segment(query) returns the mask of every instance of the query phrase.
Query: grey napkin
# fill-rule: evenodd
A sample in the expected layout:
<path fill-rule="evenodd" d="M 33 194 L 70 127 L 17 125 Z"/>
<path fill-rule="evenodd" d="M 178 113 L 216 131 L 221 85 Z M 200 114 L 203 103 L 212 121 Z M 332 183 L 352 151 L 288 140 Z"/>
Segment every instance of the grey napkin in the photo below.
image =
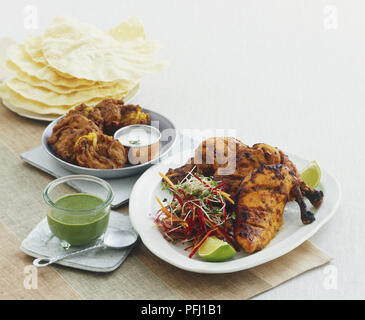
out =
<path fill-rule="evenodd" d="M 61 260 L 55 263 L 62 265 L 79 269 L 97 272 L 109 272 L 115 270 L 127 257 L 133 246 L 121 249 L 103 248 L 97 249 L 78 255 Z M 36 258 L 43 257 L 56 257 L 77 249 L 71 248 L 67 251 L 62 247 L 58 238 L 53 235 L 48 226 L 47 220 L 45 217 L 31 232 L 23 241 L 21 245 L 21 250 L 27 254 Z M 111 211 L 110 215 L 109 224 L 107 231 L 118 230 L 133 230 L 133 229 L 128 216 L 117 212 Z"/>

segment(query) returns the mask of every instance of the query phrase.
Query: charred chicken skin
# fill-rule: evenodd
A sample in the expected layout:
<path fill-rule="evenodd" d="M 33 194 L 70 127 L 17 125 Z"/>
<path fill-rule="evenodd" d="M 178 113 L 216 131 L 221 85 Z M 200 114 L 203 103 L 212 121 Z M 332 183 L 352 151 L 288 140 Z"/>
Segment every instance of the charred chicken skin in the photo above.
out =
<path fill-rule="evenodd" d="M 187 164 L 179 168 L 169 170 L 167 176 L 174 182 L 181 181 L 188 172 L 197 172 L 205 176 L 212 176 L 217 180 L 226 183 L 226 191 L 236 203 L 229 209 L 236 212 L 236 219 L 234 223 L 234 235 L 236 240 L 247 252 L 251 253 L 263 249 L 274 237 L 282 224 L 285 205 L 289 201 L 295 200 L 299 205 L 303 224 L 309 224 L 315 220 L 314 215 L 307 209 L 303 196 L 308 198 L 315 208 L 319 207 L 323 199 L 323 192 L 312 189 L 303 182 L 295 166 L 283 152 L 277 148 L 261 143 L 249 147 L 237 139 L 224 137 L 206 139 L 196 150 L 193 158 L 189 160 Z"/>
<path fill-rule="evenodd" d="M 263 249 L 275 236 L 283 222 L 283 214 L 286 203 L 294 199 L 300 203 L 301 215 L 302 222 L 305 224 L 310 223 L 314 220 L 313 214 L 307 210 L 300 194 L 300 187 L 298 179 L 290 168 L 287 165 L 278 164 L 274 165 L 264 165 L 254 170 L 242 181 L 237 198 L 236 209 L 236 218 L 234 232 L 235 238 L 240 245 L 249 253 Z"/>

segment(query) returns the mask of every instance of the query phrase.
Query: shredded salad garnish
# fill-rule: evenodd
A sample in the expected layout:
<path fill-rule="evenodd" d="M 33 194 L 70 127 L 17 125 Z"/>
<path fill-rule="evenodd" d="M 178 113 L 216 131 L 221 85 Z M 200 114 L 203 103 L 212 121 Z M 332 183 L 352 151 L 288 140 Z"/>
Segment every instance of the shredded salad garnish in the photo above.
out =
<path fill-rule="evenodd" d="M 208 237 L 213 235 L 217 237 L 225 240 L 238 250 L 238 247 L 232 235 L 233 227 L 232 221 L 234 216 L 234 212 L 228 212 L 226 208 L 227 201 L 233 204 L 235 203 L 226 192 L 224 192 L 225 183 L 217 181 L 210 177 L 206 177 L 198 174 L 190 172 L 182 181 L 175 184 L 164 174 L 159 173 L 163 180 L 162 184 L 164 189 L 170 191 L 172 195 L 172 201 L 166 205 L 162 204 L 168 199 L 160 200 L 157 196 L 156 199 L 160 206 L 155 217 L 155 222 L 163 234 L 165 239 L 174 243 L 181 242 L 188 245 L 184 250 L 190 250 L 189 258 L 192 258 Z"/>

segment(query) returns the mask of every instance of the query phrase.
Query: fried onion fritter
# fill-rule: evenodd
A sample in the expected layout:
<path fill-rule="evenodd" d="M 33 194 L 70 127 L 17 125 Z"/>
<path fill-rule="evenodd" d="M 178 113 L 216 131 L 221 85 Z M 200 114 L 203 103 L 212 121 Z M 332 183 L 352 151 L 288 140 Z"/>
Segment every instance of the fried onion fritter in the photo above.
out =
<path fill-rule="evenodd" d="M 96 105 L 94 109 L 98 111 L 101 115 L 103 119 L 103 130 L 105 134 L 112 135 L 121 127 L 120 122 L 121 122 L 121 118 L 120 107 L 125 103 L 121 100 L 111 99 L 106 99 Z"/>
<path fill-rule="evenodd" d="M 142 108 L 138 105 L 124 105 L 124 102 L 122 100 L 110 99 L 106 99 L 96 105 L 94 109 L 98 110 L 104 120 L 103 125 L 103 132 L 109 135 L 113 135 L 119 128 L 134 124 L 148 124 L 150 121 L 150 115 L 142 111 Z"/>
<path fill-rule="evenodd" d="M 57 156 L 64 160 L 68 162 L 75 163 L 74 145 L 77 139 L 81 136 L 86 135 L 92 132 L 102 132 L 99 128 L 95 123 L 84 116 L 76 113 L 68 115 L 60 120 L 53 129 L 53 132 L 51 136 L 48 140 L 48 143 L 52 145 L 53 150 Z"/>
<path fill-rule="evenodd" d="M 121 143 L 115 139 L 102 133 L 93 132 L 86 135 L 82 136 L 77 139 L 74 150 L 77 164 L 84 167 L 99 169 L 112 169 L 125 167 L 124 166 L 127 160 L 127 152 Z"/>
<path fill-rule="evenodd" d="M 141 107 L 138 105 L 125 105 L 120 107 L 121 118 L 119 126 L 122 127 L 135 124 L 148 124 L 150 121 L 150 115 L 147 113 L 143 112 Z"/>
<path fill-rule="evenodd" d="M 69 111 L 68 115 L 75 114 L 79 114 L 84 116 L 95 123 L 102 131 L 103 129 L 104 119 L 102 114 L 100 110 L 96 108 L 90 107 L 83 103 L 83 104 L 77 106 L 71 110 Z"/>

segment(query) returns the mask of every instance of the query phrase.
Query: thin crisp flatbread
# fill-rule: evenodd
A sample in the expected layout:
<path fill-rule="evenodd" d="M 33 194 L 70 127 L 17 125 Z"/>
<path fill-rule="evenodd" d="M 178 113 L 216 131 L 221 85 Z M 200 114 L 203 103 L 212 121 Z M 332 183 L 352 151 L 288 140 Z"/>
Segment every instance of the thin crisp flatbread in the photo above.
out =
<path fill-rule="evenodd" d="M 24 44 L 24 49 L 34 62 L 40 63 L 45 65 L 49 64 L 48 63 L 43 54 L 42 47 L 41 49 L 42 41 L 42 36 L 36 35 L 32 36 L 28 36 L 25 43 Z"/>
<path fill-rule="evenodd" d="M 68 94 L 59 94 L 45 88 L 39 87 L 35 87 L 26 82 L 22 81 L 18 79 L 14 78 L 6 82 L 7 86 L 14 91 L 19 94 L 28 99 L 41 102 L 41 103 L 54 106 L 65 105 L 72 105 L 79 104 L 92 98 L 100 98 L 119 95 L 121 94 L 125 94 L 134 86 L 128 87 L 123 83 L 119 83 L 114 86 L 106 87 L 104 88 L 92 87 L 88 90 L 78 91 L 72 92 Z"/>
<path fill-rule="evenodd" d="M 8 59 L 24 72 L 41 80 L 47 81 L 53 84 L 71 87 L 77 87 L 82 85 L 86 85 L 90 86 L 96 83 L 92 81 L 84 79 L 71 79 L 63 77 L 60 72 L 54 70 L 51 66 L 42 64 L 38 62 L 33 61 L 31 57 L 27 53 L 23 45 L 16 44 L 11 46 L 7 49 L 7 53 Z"/>
<path fill-rule="evenodd" d="M 142 40 L 146 40 L 146 35 L 144 27 L 141 21 L 138 17 L 132 17 L 125 21 L 124 21 L 119 25 L 109 30 L 108 33 L 115 39 L 121 42 L 133 41 L 136 40 L 140 39 Z"/>
<path fill-rule="evenodd" d="M 131 49 L 133 45 L 125 46 L 122 45 L 109 34 L 91 25 L 79 22 L 70 18 L 62 17 L 57 17 L 47 29 L 43 37 L 42 46 L 43 53 L 50 66 L 57 70 L 75 77 L 92 81 L 106 81 L 125 80 L 137 82 L 144 76 L 150 73 L 162 70 L 166 67 L 166 63 L 155 60 L 148 54 L 144 54 Z"/>
<path fill-rule="evenodd" d="M 71 105 L 65 105 L 53 106 L 42 103 L 38 101 L 31 100 L 26 98 L 12 90 L 5 84 L 0 84 L 0 94 L 1 98 L 11 105 L 19 109 L 25 110 L 40 114 L 53 114 L 62 115 L 68 112 L 72 108 L 79 104 Z M 83 102 L 86 104 L 91 106 L 95 105 L 103 100 L 107 98 L 123 99 L 126 95 L 124 92 L 123 94 L 111 97 L 95 98 Z"/>
<path fill-rule="evenodd" d="M 90 90 L 94 88 L 105 88 L 117 85 L 119 82 L 99 82 L 92 85 L 84 85 L 77 87 L 71 87 L 55 85 L 53 83 L 43 80 L 41 80 L 35 77 L 31 76 L 24 72 L 17 66 L 9 60 L 5 62 L 5 66 L 8 72 L 15 76 L 15 80 L 16 79 L 26 82 L 32 86 L 45 88 L 56 93 L 63 94 L 67 94 L 72 93 L 78 91 Z M 136 85 L 130 82 L 122 81 L 119 83 L 125 83 L 124 85 L 128 87 L 132 87 Z"/>
<path fill-rule="evenodd" d="M 156 60 L 152 56 L 161 46 L 160 42 L 148 40 L 143 26 L 139 18 L 133 17 L 125 21 L 108 31 L 103 31 L 91 25 L 79 22 L 71 18 L 63 17 L 57 17 L 42 35 L 28 36 L 24 44 L 15 44 L 7 49 L 7 59 L 4 64 L 6 72 L 15 77 L 2 84 L 0 91 L 0 97 L 10 105 L 16 108 L 39 114 L 63 114 L 72 107 L 82 103 L 96 103 L 107 98 L 123 99 L 136 90 L 143 76 L 161 70 L 166 67 L 167 63 Z"/>

